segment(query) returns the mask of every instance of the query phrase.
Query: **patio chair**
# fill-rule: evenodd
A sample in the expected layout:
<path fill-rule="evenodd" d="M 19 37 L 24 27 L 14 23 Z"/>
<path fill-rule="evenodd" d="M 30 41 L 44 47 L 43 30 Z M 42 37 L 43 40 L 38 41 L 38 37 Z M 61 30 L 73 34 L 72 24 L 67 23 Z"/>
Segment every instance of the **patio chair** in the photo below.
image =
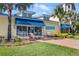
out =
<path fill-rule="evenodd" d="M 34 40 L 32 41 L 36 40 L 36 36 L 32 33 L 29 33 L 30 40 Z"/>

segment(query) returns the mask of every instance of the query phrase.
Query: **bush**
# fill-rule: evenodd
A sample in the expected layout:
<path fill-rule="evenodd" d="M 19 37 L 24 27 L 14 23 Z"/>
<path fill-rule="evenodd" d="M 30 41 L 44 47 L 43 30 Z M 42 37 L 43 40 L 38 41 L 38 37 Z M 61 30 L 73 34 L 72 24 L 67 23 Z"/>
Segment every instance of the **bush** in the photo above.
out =
<path fill-rule="evenodd" d="M 23 40 L 21 38 L 17 37 L 16 36 L 14 41 L 17 42 L 21 42 Z"/>
<path fill-rule="evenodd" d="M 79 34 L 79 24 L 75 24 L 77 34 L 78 32 Z"/>
<path fill-rule="evenodd" d="M 79 39 L 79 36 L 77 35 L 73 37 L 76 39 Z"/>
<path fill-rule="evenodd" d="M 68 33 L 62 33 L 58 35 L 61 37 L 62 37 L 66 38 L 68 35 Z"/>
<path fill-rule="evenodd" d="M 68 36 L 68 33 L 63 33 L 59 34 L 52 34 L 52 36 L 57 37 L 64 37 L 64 38 Z"/>
<path fill-rule="evenodd" d="M 74 36 L 73 35 L 69 35 L 66 37 L 70 38 L 74 38 Z"/>
<path fill-rule="evenodd" d="M 60 35 L 58 34 L 52 34 L 53 37 L 58 37 Z"/>
<path fill-rule="evenodd" d="M 79 33 L 76 32 L 75 35 L 79 35 Z"/>

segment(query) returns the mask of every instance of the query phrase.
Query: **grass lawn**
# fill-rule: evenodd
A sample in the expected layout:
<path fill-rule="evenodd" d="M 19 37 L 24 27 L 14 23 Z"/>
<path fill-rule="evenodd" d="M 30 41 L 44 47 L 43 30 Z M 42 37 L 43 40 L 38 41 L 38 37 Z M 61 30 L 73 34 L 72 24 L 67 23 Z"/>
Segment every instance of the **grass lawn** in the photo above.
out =
<path fill-rule="evenodd" d="M 22 46 L 18 46 L 10 48 L 5 48 L 7 47 L 3 48 L 5 47 L 0 47 L 0 56 L 73 56 L 71 55 L 76 56 L 78 55 L 79 57 L 79 50 L 71 48 L 63 47 L 56 45 L 45 43 L 32 43 L 34 44 L 30 44 Z"/>

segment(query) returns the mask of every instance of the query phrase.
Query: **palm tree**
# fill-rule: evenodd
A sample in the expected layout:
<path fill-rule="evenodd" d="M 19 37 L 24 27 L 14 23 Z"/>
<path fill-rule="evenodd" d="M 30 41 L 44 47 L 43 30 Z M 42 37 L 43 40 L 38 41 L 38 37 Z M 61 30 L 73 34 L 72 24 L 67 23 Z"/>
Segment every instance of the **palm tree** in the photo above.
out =
<path fill-rule="evenodd" d="M 59 17 L 59 22 L 60 20 L 59 25 L 60 25 L 62 24 L 61 23 L 61 22 L 65 13 L 63 9 L 62 5 L 58 5 L 55 10 L 55 15 Z M 60 29 L 61 31 L 61 26 L 60 26 Z"/>
<path fill-rule="evenodd" d="M 8 4 L 10 3 L 5 4 L 1 3 L 0 6 L 1 13 L 3 14 L 4 11 L 2 10 L 8 10 L 8 39 L 6 40 L 10 41 L 11 39 L 11 18 L 12 6 L 14 4 Z"/>
<path fill-rule="evenodd" d="M 0 13 L 3 14 L 6 9 L 6 8 L 3 3 L 0 3 Z"/>
<path fill-rule="evenodd" d="M 70 30 L 69 34 L 70 33 L 74 32 L 75 31 L 71 31 L 75 29 L 74 25 L 76 20 L 76 12 L 72 11 L 69 12 L 66 12 L 65 15 L 66 16 L 65 19 L 68 20 L 69 24 L 71 25 Z"/>
<path fill-rule="evenodd" d="M 2 12 L 3 8 L 4 10 L 8 10 L 8 39 L 6 40 L 11 41 L 12 37 L 11 36 L 11 18 L 12 14 L 11 16 L 13 5 L 15 4 L 9 3 L 5 4 L 0 4 L 0 8 Z M 28 6 L 29 8 L 31 4 L 29 3 L 25 3 L 27 4 L 16 4 L 17 8 L 23 8 L 18 10 L 25 10 Z"/>
<path fill-rule="evenodd" d="M 28 8 L 32 5 L 33 7 L 33 3 L 17 3 L 19 4 L 15 4 L 15 8 L 19 8 L 18 9 L 22 14 L 23 15 L 25 10 L 26 12 Z"/>
<path fill-rule="evenodd" d="M 58 5 L 55 10 L 55 15 L 57 15 L 59 17 L 60 21 L 61 21 L 65 13 L 63 9 L 62 5 Z"/>

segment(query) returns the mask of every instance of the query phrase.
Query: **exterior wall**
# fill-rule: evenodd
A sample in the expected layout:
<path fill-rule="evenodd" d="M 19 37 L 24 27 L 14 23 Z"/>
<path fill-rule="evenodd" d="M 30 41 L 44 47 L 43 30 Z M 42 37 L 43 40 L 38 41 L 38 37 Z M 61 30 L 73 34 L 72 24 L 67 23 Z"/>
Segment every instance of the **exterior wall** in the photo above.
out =
<path fill-rule="evenodd" d="M 12 37 L 13 39 L 16 35 L 16 26 L 15 21 L 15 17 L 12 17 L 11 21 L 12 19 Z"/>
<path fill-rule="evenodd" d="M 48 21 L 44 21 L 45 25 L 44 29 L 44 33 L 50 32 L 50 34 L 59 34 L 60 33 L 60 29 L 59 22 Z M 46 26 L 56 27 L 55 28 L 55 30 L 46 30 Z"/>
<path fill-rule="evenodd" d="M 41 28 L 44 28 L 42 30 L 42 34 L 49 32 L 52 34 L 56 34 L 60 33 L 60 29 L 59 22 L 49 21 L 44 21 L 45 25 L 45 26 Z M 0 36 L 3 36 L 7 38 L 8 32 L 8 16 L 0 16 Z M 12 30 L 12 38 L 13 38 L 18 35 L 16 35 L 16 30 L 15 17 L 12 17 L 11 21 L 12 19 L 12 28 L 11 26 Z M 46 26 L 49 26 L 53 27 L 54 25 L 55 29 L 56 30 L 46 30 Z"/>
<path fill-rule="evenodd" d="M 2 14 L 0 17 L 0 36 L 3 36 L 7 38 L 8 32 L 8 16 L 3 16 Z M 16 30 L 15 21 L 15 17 L 12 17 L 11 21 L 12 19 L 12 39 L 15 35 L 16 37 Z"/>
<path fill-rule="evenodd" d="M 4 16 L 0 16 L 0 36 L 3 36 L 7 37 L 8 29 L 8 17 Z"/>

